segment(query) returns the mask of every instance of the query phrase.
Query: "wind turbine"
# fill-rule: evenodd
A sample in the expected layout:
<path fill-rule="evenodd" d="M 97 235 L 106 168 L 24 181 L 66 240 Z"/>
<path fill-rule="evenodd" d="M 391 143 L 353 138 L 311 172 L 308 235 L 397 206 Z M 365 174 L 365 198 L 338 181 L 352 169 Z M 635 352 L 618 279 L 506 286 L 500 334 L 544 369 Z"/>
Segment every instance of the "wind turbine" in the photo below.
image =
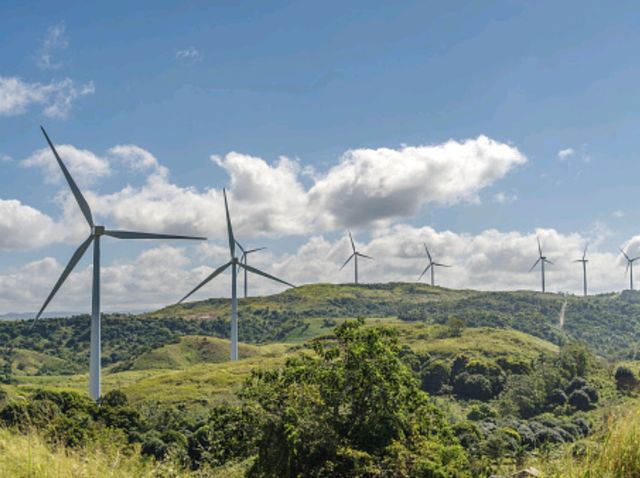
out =
<path fill-rule="evenodd" d="M 636 260 L 640 259 L 640 256 L 636 257 L 632 259 L 621 249 L 620 250 L 621 252 L 624 256 L 627 262 L 625 273 L 630 272 L 630 290 L 634 290 L 633 281 L 633 264 Z"/>
<path fill-rule="evenodd" d="M 341 270 L 347 265 L 352 258 L 354 259 L 354 270 L 355 284 L 358 285 L 358 257 L 368 258 L 366 259 L 374 259 L 367 255 L 361 253 L 357 250 L 350 231 L 349 232 L 349 236 L 352 249 L 352 253 L 340 269 Z"/>
<path fill-rule="evenodd" d="M 574 262 L 578 263 L 578 262 L 582 263 L 583 269 L 583 293 L 586 298 L 587 294 L 587 265 L 588 259 L 586 259 L 586 254 L 588 245 L 585 245 L 582 258 L 574 261 Z"/>
<path fill-rule="evenodd" d="M 241 249 L 242 253 L 240 260 L 243 264 L 247 265 L 247 258 L 249 254 L 257 252 L 266 249 L 266 247 L 261 247 L 248 250 L 245 250 L 241 244 L 236 240 L 236 245 Z M 244 298 L 248 298 L 248 285 L 247 276 L 248 274 L 247 269 L 244 269 L 244 283 L 243 281 L 244 289 Z"/>
<path fill-rule="evenodd" d="M 539 262 L 541 265 L 541 271 L 542 291 L 544 294 L 545 290 L 545 263 L 552 264 L 554 263 L 550 261 L 543 255 L 542 250 L 539 238 L 537 238 L 538 247 L 539 253 L 539 257 L 529 270 L 530 273 L 536 266 Z"/>
<path fill-rule="evenodd" d="M 91 230 L 89 237 L 78 247 L 36 316 L 34 322 L 39 319 L 47 306 L 84 254 L 91 244 L 93 244 L 92 310 L 90 336 L 90 353 L 89 392 L 91 397 L 96 400 L 101 396 L 101 382 L 100 378 L 101 366 L 101 328 L 100 305 L 100 242 L 101 236 L 108 236 L 120 239 L 182 239 L 203 240 L 207 238 L 115 230 L 106 229 L 105 226 L 94 224 L 91 209 L 76 184 L 63 162 L 43 127 L 40 127 L 73 194 L 79 207 Z"/>
<path fill-rule="evenodd" d="M 429 262 L 427 266 L 419 277 L 418 280 L 419 282 L 429 269 L 431 270 L 431 286 L 435 286 L 434 275 L 435 267 L 451 267 L 450 265 L 434 262 L 431 255 L 426 243 L 424 243 L 426 254 L 428 258 Z"/>
<path fill-rule="evenodd" d="M 236 255 L 235 247 L 237 243 L 234 237 L 231 223 L 226 194 L 226 190 L 223 189 L 230 256 L 230 261 L 217 268 L 198 285 L 177 303 L 181 303 L 217 276 L 230 267 L 232 272 L 231 281 L 231 310 L 232 314 L 231 321 L 231 352 L 230 356 L 232 361 L 238 360 L 238 326 L 237 303 L 237 269 L 240 268 L 258 275 L 262 276 L 291 287 L 296 287 L 285 281 L 275 277 L 249 265 L 240 261 Z"/>

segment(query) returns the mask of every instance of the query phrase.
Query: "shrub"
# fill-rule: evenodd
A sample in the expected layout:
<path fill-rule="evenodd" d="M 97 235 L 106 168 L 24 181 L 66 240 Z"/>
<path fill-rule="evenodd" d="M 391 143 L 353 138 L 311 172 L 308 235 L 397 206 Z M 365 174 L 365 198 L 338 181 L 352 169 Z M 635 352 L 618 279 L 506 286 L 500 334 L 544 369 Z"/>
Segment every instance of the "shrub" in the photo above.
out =
<path fill-rule="evenodd" d="M 477 374 L 470 374 L 466 372 L 463 372 L 455 378 L 453 386 L 453 391 L 459 398 L 466 399 L 489 400 L 494 396 L 493 389 L 490 381 L 485 376 Z"/>
<path fill-rule="evenodd" d="M 632 370 L 623 366 L 621 366 L 616 369 L 615 374 L 615 378 L 617 389 L 623 391 L 629 391 L 635 389 L 638 385 L 638 381 L 635 375 Z"/>
<path fill-rule="evenodd" d="M 573 391 L 578 390 L 584 388 L 587 384 L 586 380 L 584 378 L 580 377 L 574 377 L 566 388 L 565 390 L 567 394 L 571 394 Z"/>
<path fill-rule="evenodd" d="M 449 383 L 451 372 L 451 368 L 448 363 L 442 360 L 434 360 L 425 367 L 422 373 L 422 389 L 432 394 L 436 394 L 440 392 L 443 386 Z"/>
<path fill-rule="evenodd" d="M 588 395 L 582 390 L 575 390 L 571 392 L 568 398 L 569 404 L 573 406 L 577 409 L 582 411 L 587 410 L 590 408 L 591 401 Z"/>
<path fill-rule="evenodd" d="M 556 405 L 562 405 L 567 404 L 568 398 L 565 392 L 561 389 L 554 389 L 548 397 L 547 400 L 549 404 Z"/>

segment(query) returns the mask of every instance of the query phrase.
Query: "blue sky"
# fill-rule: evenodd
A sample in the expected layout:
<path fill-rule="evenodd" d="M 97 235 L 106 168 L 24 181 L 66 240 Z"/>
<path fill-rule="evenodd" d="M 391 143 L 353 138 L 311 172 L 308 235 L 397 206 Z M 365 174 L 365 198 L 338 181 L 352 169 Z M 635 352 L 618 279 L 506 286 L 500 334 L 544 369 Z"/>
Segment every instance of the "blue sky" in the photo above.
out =
<path fill-rule="evenodd" d="M 25 167 L 24 161 L 45 145 L 37 126 L 44 124 L 54 141 L 116 160 L 106 152 L 117 145 L 135 145 L 152 154 L 169 172 L 169 185 L 213 194 L 230 181 L 230 171 L 209 160 L 233 151 L 276 165 L 281 155 L 298 161 L 299 170 L 314 168 L 314 173 L 296 175 L 305 190 L 339 163 L 347 150 L 446 144 L 451 139 L 461 142 L 483 136 L 513 148 L 527 160 L 513 164 L 485 184 L 472 186 L 464 199 L 425 201 L 379 222 L 357 224 L 356 230 L 364 245 L 393 235 L 393 227 L 430 228 L 436 236 L 449 232 L 466 237 L 467 243 L 493 227 L 507 236 L 513 232 L 530 241 L 538 228 L 549 232 L 548 247 L 565 256 L 564 243 L 578 250 L 588 240 L 602 256 L 602 291 L 624 288 L 623 270 L 609 278 L 604 270 L 619 246 L 636 247 L 638 213 L 634 206 L 640 139 L 637 133 L 640 74 L 638 58 L 640 9 L 632 2 L 619 2 L 614 9 L 601 2 L 179 2 L 89 4 L 82 2 L 8 2 L 0 6 L 0 78 L 18 80 L 31 89 L 50 86 L 56 91 L 11 109 L 0 85 L 0 155 L 14 159 L 0 162 L 0 199 L 19 201 L 62 224 L 63 211 L 54 199 L 65 185 L 44 181 L 37 167 Z M 266 231 L 244 226 L 246 240 L 266 242 L 273 252 L 266 260 L 284 274 L 287 258 L 318 235 L 330 243 L 322 258 L 344 246 L 344 223 Z M 78 242 L 75 236 L 62 241 L 44 240 L 28 247 L 5 244 L 0 253 L 0 277 L 22 277 L 27 265 L 52 257 L 51 282 Z M 86 189 L 107 197 L 128 185 L 142 189 L 150 174 L 115 168 L 86 182 Z M 121 264 L 162 245 L 115 245 L 107 253 L 107 263 Z M 0 310 L 26 308 L 24 301 L 38 303 L 39 288 L 32 290 L 33 297 L 11 298 L 0 289 Z M 198 249 L 187 248 L 184 280 L 201 275 Z M 570 265 L 558 281 L 557 290 L 574 290 Z M 370 273 L 380 279 L 406 278 L 400 265 L 389 277 L 379 266 Z M 481 286 L 476 282 L 450 278 L 450 286 Z M 0 219 L 0 232 L 15 234 L 9 221 Z M 212 248 L 221 237 L 216 231 L 201 231 L 212 237 Z M 522 276 L 523 284 L 537 285 L 533 276 Z M 435 188 L 427 176 L 423 189 Z M 535 259 L 535 240 L 527 254 Z M 448 249 L 445 254 L 454 260 L 457 252 Z"/>

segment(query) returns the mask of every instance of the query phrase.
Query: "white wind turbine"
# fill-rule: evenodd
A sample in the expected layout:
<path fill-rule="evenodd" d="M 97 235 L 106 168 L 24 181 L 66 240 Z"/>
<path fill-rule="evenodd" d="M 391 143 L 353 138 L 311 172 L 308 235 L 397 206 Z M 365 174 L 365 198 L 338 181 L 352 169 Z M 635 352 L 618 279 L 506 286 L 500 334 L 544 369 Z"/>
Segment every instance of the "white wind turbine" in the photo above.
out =
<path fill-rule="evenodd" d="M 101 328 L 100 305 L 100 236 L 108 236 L 120 239 L 179 239 L 206 240 L 206 238 L 185 236 L 114 230 L 107 229 L 103 226 L 94 224 L 91 209 L 65 166 L 43 127 L 40 127 L 42 131 L 83 214 L 91 230 L 89 237 L 78 247 L 36 316 L 34 322 L 39 319 L 47 306 L 84 254 L 91 244 L 93 244 L 93 271 L 92 294 L 92 310 L 90 336 L 90 356 L 89 389 L 90 396 L 96 401 L 101 395 Z"/>
<path fill-rule="evenodd" d="M 242 253 L 240 260 L 243 264 L 247 265 L 248 261 L 248 255 L 266 249 L 266 247 L 262 247 L 246 250 L 243 247 L 236 239 L 237 246 L 241 249 Z M 244 285 L 244 298 L 248 298 L 248 273 L 246 267 L 244 270 L 243 287 Z"/>
<path fill-rule="evenodd" d="M 623 255 L 625 258 L 627 263 L 625 271 L 625 276 L 627 272 L 630 272 L 630 290 L 634 290 L 633 277 L 633 264 L 636 260 L 640 259 L 640 256 L 632 258 L 629 257 L 627 253 L 625 253 L 621 248 L 620 251 Z"/>
<path fill-rule="evenodd" d="M 419 282 L 429 269 L 431 270 L 431 286 L 435 285 L 434 275 L 435 267 L 451 267 L 450 265 L 434 262 L 431 255 L 426 243 L 424 243 L 424 246 L 429 262 L 427 266 L 419 277 L 418 280 Z"/>
<path fill-rule="evenodd" d="M 543 254 L 539 238 L 537 238 L 537 241 L 539 253 L 539 257 L 529 270 L 530 273 L 536 266 L 539 262 L 541 265 L 541 276 L 542 292 L 545 293 L 545 263 L 552 264 L 554 263 L 548 260 Z"/>
<path fill-rule="evenodd" d="M 374 259 L 367 255 L 361 253 L 357 250 L 350 231 L 349 232 L 349 236 L 352 249 L 352 253 L 342 266 L 340 269 L 341 270 L 347 265 L 352 258 L 354 259 L 354 272 L 355 284 L 358 285 L 358 257 L 368 258 L 366 259 Z"/>
<path fill-rule="evenodd" d="M 574 262 L 579 263 L 577 262 L 582 263 L 583 271 L 583 294 L 586 298 L 587 294 L 587 265 L 588 259 L 586 259 L 586 254 L 588 245 L 585 245 L 582 258 L 574 261 Z"/>
<path fill-rule="evenodd" d="M 241 268 L 252 273 L 263 276 L 270 279 L 291 287 L 296 287 L 285 281 L 275 277 L 249 265 L 240 261 L 236 255 L 235 247 L 237 243 L 234 237 L 231 223 L 226 194 L 226 190 L 223 189 L 230 256 L 230 261 L 219 267 L 215 270 L 190 292 L 177 303 L 181 303 L 217 276 L 230 267 L 232 272 L 231 281 L 231 310 L 232 314 L 231 321 L 231 352 L 230 356 L 232 361 L 238 360 L 238 338 L 237 289 L 237 269 Z"/>

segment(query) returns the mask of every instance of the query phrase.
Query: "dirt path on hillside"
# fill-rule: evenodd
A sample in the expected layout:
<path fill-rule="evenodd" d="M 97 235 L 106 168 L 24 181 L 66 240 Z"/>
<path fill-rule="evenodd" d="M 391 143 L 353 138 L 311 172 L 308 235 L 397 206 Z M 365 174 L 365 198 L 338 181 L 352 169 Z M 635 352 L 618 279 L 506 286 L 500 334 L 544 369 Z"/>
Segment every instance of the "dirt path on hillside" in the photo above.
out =
<path fill-rule="evenodd" d="M 562 329 L 564 325 L 565 318 L 565 314 L 567 303 L 567 301 L 564 301 L 562 305 L 561 310 L 559 314 L 559 327 Z"/>

